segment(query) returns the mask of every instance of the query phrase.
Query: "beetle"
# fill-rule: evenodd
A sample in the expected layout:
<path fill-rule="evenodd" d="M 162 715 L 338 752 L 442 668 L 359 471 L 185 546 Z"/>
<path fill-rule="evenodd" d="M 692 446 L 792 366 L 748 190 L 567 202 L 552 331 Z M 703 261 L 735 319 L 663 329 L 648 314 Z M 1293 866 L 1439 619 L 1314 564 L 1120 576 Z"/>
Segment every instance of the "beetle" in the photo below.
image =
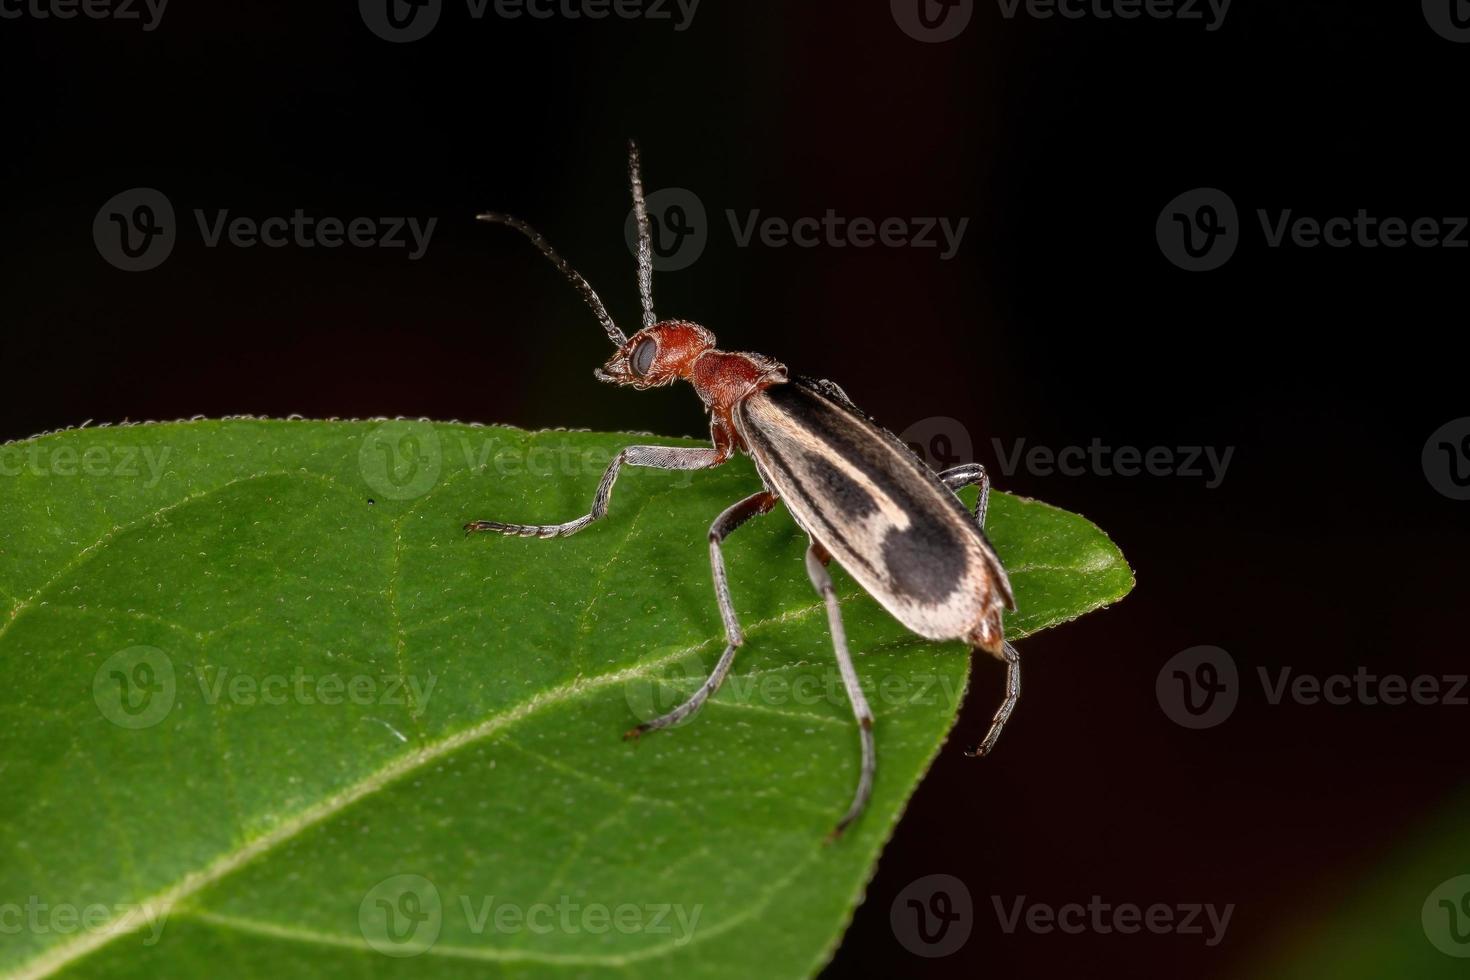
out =
<path fill-rule="evenodd" d="M 990 753 L 1019 700 L 1020 674 L 1018 652 L 1004 639 L 1003 614 L 1016 608 L 1007 574 L 984 532 L 990 481 L 982 464 L 966 464 L 936 473 L 898 438 L 857 408 L 836 383 L 790 375 L 785 365 L 763 354 L 720 351 L 710 330 L 688 320 L 656 318 L 652 295 L 652 244 L 637 143 L 629 141 L 629 172 L 637 234 L 637 264 L 643 326 L 629 338 L 615 323 L 591 285 L 526 222 L 500 212 L 477 215 L 479 220 L 505 225 L 525 235 L 577 289 L 617 350 L 594 374 L 597 380 L 640 390 L 690 382 L 710 417 L 711 447 L 627 446 L 612 459 L 601 477 L 589 513 L 560 525 L 531 525 L 477 519 L 463 530 L 540 538 L 569 537 L 605 516 L 618 473 L 623 466 L 689 471 L 718 467 L 740 452 L 751 457 L 764 488 L 732 505 L 716 518 L 707 533 L 714 589 L 727 643 L 711 674 L 689 698 L 666 714 L 630 729 L 625 740 L 674 725 L 698 710 L 723 682 L 744 639 L 731 594 L 721 547 L 726 538 L 747 521 L 771 511 L 780 501 L 809 540 L 804 566 L 824 605 L 836 661 L 860 732 L 861 766 L 853 800 L 831 834 L 838 837 L 862 812 L 871 793 L 876 764 L 872 714 L 854 669 L 828 564 L 834 560 L 905 627 L 931 640 L 960 640 L 1006 664 L 1005 696 L 982 740 L 966 754 L 979 757 Z M 971 485 L 979 488 L 974 512 L 967 511 L 956 492 Z"/>

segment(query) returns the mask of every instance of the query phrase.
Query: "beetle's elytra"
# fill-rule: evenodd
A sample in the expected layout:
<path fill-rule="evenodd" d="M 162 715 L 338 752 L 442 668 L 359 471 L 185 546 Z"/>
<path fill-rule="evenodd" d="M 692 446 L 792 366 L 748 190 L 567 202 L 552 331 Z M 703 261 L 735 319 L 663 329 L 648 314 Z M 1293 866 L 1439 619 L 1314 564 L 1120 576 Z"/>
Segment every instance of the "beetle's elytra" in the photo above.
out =
<path fill-rule="evenodd" d="M 527 223 L 502 214 L 481 214 L 479 219 L 508 225 L 526 235 L 578 289 L 618 350 L 594 375 L 600 380 L 641 389 L 688 381 L 710 414 L 711 448 L 629 446 L 613 459 L 602 476 L 589 513 L 559 525 L 527 525 L 475 520 L 464 529 L 541 538 L 570 536 L 604 516 L 619 469 L 623 465 L 694 471 L 721 465 L 737 453 L 749 454 L 765 487 L 719 514 L 708 531 L 713 583 L 728 642 L 713 672 L 694 694 L 668 714 L 633 728 L 625 738 L 673 725 L 698 709 L 723 681 L 744 638 L 733 605 L 721 549 L 723 540 L 742 524 L 782 503 L 810 540 L 805 561 L 809 577 L 825 604 L 836 658 L 859 727 L 862 755 L 859 781 L 852 802 L 832 832 L 839 835 L 862 812 L 871 791 L 875 763 L 872 716 L 851 661 L 836 595 L 826 566 L 833 559 L 898 620 L 919 635 L 933 640 L 961 640 L 1007 663 L 1006 695 L 982 741 L 969 754 L 984 755 L 994 746 L 1020 695 L 1017 651 L 1004 639 L 1002 613 L 1015 608 L 1008 577 L 983 532 L 989 486 L 984 467 L 974 463 L 935 473 L 900 440 L 857 409 L 836 383 L 789 376 L 785 365 L 761 354 L 718 351 L 712 332 L 687 320 L 658 320 L 653 312 L 651 238 L 636 144 L 629 143 L 629 172 L 638 231 L 638 272 L 643 327 L 630 338 L 617 326 L 590 285 Z M 980 488 L 974 515 L 965 510 L 955 491 L 974 484 Z"/>

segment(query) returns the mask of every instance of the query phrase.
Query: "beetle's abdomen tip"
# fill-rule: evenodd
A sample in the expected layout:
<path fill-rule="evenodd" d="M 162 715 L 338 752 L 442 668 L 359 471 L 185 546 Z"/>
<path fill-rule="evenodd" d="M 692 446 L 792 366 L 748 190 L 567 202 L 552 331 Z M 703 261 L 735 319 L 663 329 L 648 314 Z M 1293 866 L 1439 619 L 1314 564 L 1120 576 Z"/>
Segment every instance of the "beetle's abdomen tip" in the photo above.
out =
<path fill-rule="evenodd" d="M 966 640 L 974 647 L 985 651 L 998 659 L 1004 659 L 1004 632 L 1000 608 L 992 608 L 985 615 Z"/>

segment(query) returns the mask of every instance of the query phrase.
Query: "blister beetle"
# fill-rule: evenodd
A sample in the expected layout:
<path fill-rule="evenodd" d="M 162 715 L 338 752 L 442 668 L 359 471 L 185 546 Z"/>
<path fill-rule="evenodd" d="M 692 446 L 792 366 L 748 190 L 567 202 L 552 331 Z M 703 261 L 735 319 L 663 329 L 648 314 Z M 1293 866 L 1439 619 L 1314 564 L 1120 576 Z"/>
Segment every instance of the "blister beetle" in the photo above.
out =
<path fill-rule="evenodd" d="M 478 219 L 510 226 L 525 235 L 579 291 L 617 350 L 595 374 L 596 379 L 641 390 L 689 381 L 710 415 L 712 448 L 629 445 L 605 469 L 588 514 L 558 525 L 529 525 L 480 520 L 465 525 L 464 530 L 549 539 L 574 534 L 603 517 L 622 465 L 686 471 L 718 467 L 740 452 L 750 456 L 765 488 L 730 506 L 714 520 L 708 536 L 714 587 L 727 643 L 712 673 L 685 703 L 625 733 L 627 739 L 676 724 L 697 710 L 721 686 L 744 639 L 733 604 L 721 544 L 738 527 L 782 502 L 810 541 L 804 562 L 811 582 L 825 604 L 835 656 L 860 731 L 861 769 L 853 801 L 832 832 L 836 837 L 861 814 L 871 792 L 875 768 L 873 717 L 856 675 L 828 565 L 833 559 L 902 624 L 929 640 L 962 640 L 1006 663 L 1006 694 L 982 741 L 967 754 L 980 757 L 992 750 L 1021 693 L 1018 654 L 1004 638 L 1002 612 L 1016 609 L 1008 577 L 983 531 L 990 482 L 982 465 L 970 464 L 935 473 L 899 439 L 859 410 L 834 382 L 789 376 L 786 366 L 762 354 L 719 351 L 712 332 L 690 321 L 657 319 L 652 300 L 652 245 L 637 144 L 629 142 L 629 171 L 637 233 L 637 262 L 643 327 L 630 338 L 617 326 L 592 287 L 528 223 L 501 213 L 480 214 Z M 980 488 L 974 514 L 966 510 L 955 491 L 975 484 Z"/>

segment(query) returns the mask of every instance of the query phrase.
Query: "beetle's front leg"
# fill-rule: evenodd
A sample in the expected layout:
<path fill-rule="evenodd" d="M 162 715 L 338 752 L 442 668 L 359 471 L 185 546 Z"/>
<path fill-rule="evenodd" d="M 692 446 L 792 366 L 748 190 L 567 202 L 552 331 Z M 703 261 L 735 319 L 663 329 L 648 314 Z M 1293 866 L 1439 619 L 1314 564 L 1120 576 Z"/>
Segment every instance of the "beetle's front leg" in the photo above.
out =
<path fill-rule="evenodd" d="M 620 467 L 624 465 L 670 470 L 700 470 L 720 465 L 729 459 L 730 452 L 717 448 L 646 446 L 630 446 L 620 451 L 608 465 L 598 486 L 590 512 L 572 521 L 555 525 L 527 525 L 488 521 L 473 521 L 463 526 L 466 533 L 491 531 L 514 536 L 544 538 L 564 537 L 578 532 L 606 514 L 610 498 Z"/>

